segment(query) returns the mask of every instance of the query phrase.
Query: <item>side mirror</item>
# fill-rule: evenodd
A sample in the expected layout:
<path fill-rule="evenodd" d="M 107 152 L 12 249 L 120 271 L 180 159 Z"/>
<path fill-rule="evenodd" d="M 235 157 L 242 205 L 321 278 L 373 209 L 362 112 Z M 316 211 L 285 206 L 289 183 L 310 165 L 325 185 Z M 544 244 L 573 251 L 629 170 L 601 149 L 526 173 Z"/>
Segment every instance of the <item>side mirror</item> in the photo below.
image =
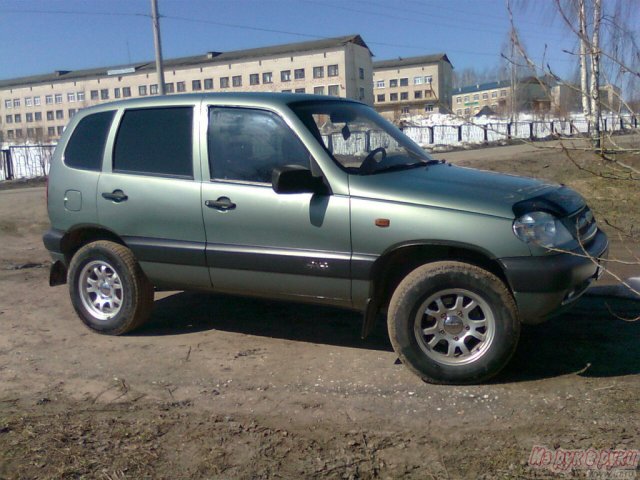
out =
<path fill-rule="evenodd" d="M 272 187 L 275 192 L 279 194 L 316 193 L 328 194 L 329 190 L 323 181 L 322 177 L 315 177 L 309 169 L 298 165 L 287 165 L 273 170 L 272 175 Z"/>

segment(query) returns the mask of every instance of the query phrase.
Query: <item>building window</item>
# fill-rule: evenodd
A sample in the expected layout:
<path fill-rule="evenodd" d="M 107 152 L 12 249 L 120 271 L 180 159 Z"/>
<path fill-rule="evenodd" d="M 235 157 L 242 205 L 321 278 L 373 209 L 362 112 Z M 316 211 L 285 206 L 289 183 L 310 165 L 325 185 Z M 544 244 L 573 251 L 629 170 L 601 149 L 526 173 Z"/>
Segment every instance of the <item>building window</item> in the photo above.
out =
<path fill-rule="evenodd" d="M 456 103 L 462 103 L 462 97 L 456 97 Z"/>
<path fill-rule="evenodd" d="M 265 84 L 271 84 L 273 81 L 273 77 L 272 72 L 264 72 L 262 75 L 262 83 Z"/>
<path fill-rule="evenodd" d="M 469 100 L 469 97 L 467 96 L 464 97 L 464 101 L 466 104 Z"/>
<path fill-rule="evenodd" d="M 506 97 L 506 90 L 501 90 L 500 92 L 500 96 L 502 97 Z"/>
<path fill-rule="evenodd" d="M 76 98 L 78 102 L 81 102 L 85 100 L 85 95 L 84 91 L 78 91 L 76 95 Z"/>
<path fill-rule="evenodd" d="M 32 97 L 25 97 L 25 105 L 26 107 L 30 107 L 33 106 L 33 102 Z"/>
<path fill-rule="evenodd" d="M 462 115 L 462 109 L 457 109 L 456 112 L 457 115 Z"/>
<path fill-rule="evenodd" d="M 410 112 L 410 108 L 408 107 L 403 107 L 401 111 L 401 113 L 405 114 L 409 114 Z"/>
<path fill-rule="evenodd" d="M 432 82 L 432 76 L 430 75 L 424 77 L 424 82 L 427 84 L 431 84 Z"/>
<path fill-rule="evenodd" d="M 42 121 L 42 113 L 40 112 L 35 112 L 34 116 L 35 122 Z"/>
<path fill-rule="evenodd" d="M 497 98 L 497 91 L 493 91 L 492 93 L 491 91 L 491 98 Z"/>
<path fill-rule="evenodd" d="M 259 85 L 259 74 L 255 73 L 254 74 L 250 74 L 250 85 Z"/>
<path fill-rule="evenodd" d="M 138 88 L 139 92 L 139 96 L 146 96 L 147 94 L 147 86 L 145 85 L 140 85 Z"/>
<path fill-rule="evenodd" d="M 13 139 L 14 137 L 14 130 L 9 130 L 8 129 L 7 134 L 8 139 Z"/>
<path fill-rule="evenodd" d="M 207 90 L 212 90 L 214 87 L 212 78 L 207 78 L 209 79 L 204 79 L 204 89 Z"/>
<path fill-rule="evenodd" d="M 56 110 L 55 115 L 56 119 L 64 119 L 64 114 L 63 110 Z"/>
<path fill-rule="evenodd" d="M 60 136 L 63 134 L 64 130 L 64 126 L 57 126 L 56 131 L 57 129 L 57 135 Z"/>
<path fill-rule="evenodd" d="M 317 95 L 324 95 L 324 86 L 316 86 L 315 88 L 314 86 L 314 91 L 313 93 Z"/>
<path fill-rule="evenodd" d="M 305 77 L 305 72 L 304 68 L 300 68 L 302 69 L 295 69 L 294 72 L 294 78 L 297 80 L 306 78 Z"/>
<path fill-rule="evenodd" d="M 427 104 L 425 107 L 425 111 L 428 112 L 433 112 L 434 110 L 434 106 L 431 104 Z"/>
<path fill-rule="evenodd" d="M 376 83 L 376 88 L 385 88 L 385 80 L 377 80 Z"/>
<path fill-rule="evenodd" d="M 221 77 L 220 80 L 220 88 L 229 88 L 229 77 Z"/>
<path fill-rule="evenodd" d="M 186 90 L 186 85 L 184 81 L 182 81 L 176 83 L 176 89 L 178 93 L 185 92 Z"/>
<path fill-rule="evenodd" d="M 479 94 L 474 94 L 473 96 L 473 100 L 476 101 L 480 100 L 479 99 Z"/>
<path fill-rule="evenodd" d="M 109 90 L 107 89 L 101 89 L 100 92 L 100 96 L 102 100 L 108 100 L 109 98 Z"/>
<path fill-rule="evenodd" d="M 41 105 L 41 101 L 40 96 L 36 96 L 32 99 L 34 100 L 34 104 L 35 106 L 39 106 Z"/>
<path fill-rule="evenodd" d="M 202 85 L 200 80 L 192 80 L 192 91 L 199 91 L 202 89 Z"/>
<path fill-rule="evenodd" d="M 165 83 L 165 92 L 168 94 L 174 93 L 175 89 L 175 86 L 173 82 L 169 82 L 171 83 Z"/>
<path fill-rule="evenodd" d="M 67 93 L 67 101 L 70 103 L 74 103 L 76 100 L 76 96 L 75 92 L 71 92 Z"/>
<path fill-rule="evenodd" d="M 303 94 L 307 92 L 306 91 L 305 88 L 296 88 L 295 91 L 295 93 L 299 93 Z"/>
<path fill-rule="evenodd" d="M 13 123 L 13 116 L 11 115 L 6 115 L 6 119 L 5 119 L 7 124 Z"/>
<path fill-rule="evenodd" d="M 376 101 L 379 102 L 385 102 L 385 94 L 378 94 L 376 97 Z"/>
<path fill-rule="evenodd" d="M 364 100 L 365 96 L 365 89 L 362 87 L 360 87 L 359 90 L 359 100 Z"/>
<path fill-rule="evenodd" d="M 364 79 L 364 68 L 360 67 L 359 68 L 359 79 Z"/>
<path fill-rule="evenodd" d="M 6 99 L 4 105 L 5 105 L 5 109 L 11 109 L 12 107 L 12 101 L 10 99 Z"/>
<path fill-rule="evenodd" d="M 281 90 L 281 93 L 290 93 L 293 91 L 290 89 L 285 89 Z"/>
<path fill-rule="evenodd" d="M 329 85 L 328 88 L 328 95 L 333 96 L 339 96 L 340 86 L 338 85 Z"/>
<path fill-rule="evenodd" d="M 414 98 L 417 99 L 421 99 L 422 97 L 422 91 L 420 90 L 414 92 Z"/>
<path fill-rule="evenodd" d="M 291 80 L 291 71 L 289 70 L 283 70 L 285 71 L 281 71 L 281 81 L 283 82 L 287 82 Z"/>
<path fill-rule="evenodd" d="M 16 128 L 15 133 L 16 138 L 21 138 L 23 137 L 23 133 L 22 129 L 17 129 Z"/>
<path fill-rule="evenodd" d="M 401 78 L 400 81 L 400 85 L 401 87 L 408 86 L 408 78 Z"/>
<path fill-rule="evenodd" d="M 13 99 L 13 107 L 15 108 L 19 108 L 21 104 L 20 99 Z"/>
<path fill-rule="evenodd" d="M 242 85 L 242 76 L 238 75 L 232 77 L 232 83 L 233 87 L 241 87 Z"/>
<path fill-rule="evenodd" d="M 74 118 L 72 117 L 76 114 L 77 110 L 75 109 L 69 109 L 68 112 L 69 119 Z"/>
<path fill-rule="evenodd" d="M 413 80 L 414 80 L 414 85 L 421 85 L 423 82 L 423 77 L 421 76 L 415 76 Z"/>
<path fill-rule="evenodd" d="M 17 123 L 21 123 L 22 119 L 21 121 L 21 114 L 15 114 L 14 117 L 14 122 Z"/>
<path fill-rule="evenodd" d="M 114 98 L 120 98 L 121 96 L 121 92 L 120 88 L 114 88 Z"/>
<path fill-rule="evenodd" d="M 464 114 L 467 115 L 470 113 L 470 109 L 469 108 L 465 108 L 464 110 Z"/>
<path fill-rule="evenodd" d="M 131 97 L 131 88 L 129 87 L 123 87 L 122 90 L 123 97 L 126 98 Z M 78 96 L 80 93 L 79 91 Z"/>
<path fill-rule="evenodd" d="M 54 112 L 52 111 L 47 111 L 46 113 L 46 117 L 48 121 L 53 121 L 54 119 Z"/>
<path fill-rule="evenodd" d="M 336 65 L 329 65 L 327 68 L 327 73 L 328 77 L 334 77 L 339 75 L 339 67 L 336 63 Z"/>
<path fill-rule="evenodd" d="M 35 136 L 35 129 L 33 128 L 27 128 L 27 137 L 33 139 Z"/>
<path fill-rule="evenodd" d="M 324 67 L 322 66 L 318 66 L 320 67 L 313 67 L 313 78 L 323 78 L 324 76 Z"/>
<path fill-rule="evenodd" d="M 56 104 L 61 104 L 63 100 L 62 94 L 55 94 L 54 99 Z"/>
<path fill-rule="evenodd" d="M 33 122 L 33 114 L 31 112 L 27 112 L 25 116 L 26 116 L 26 122 L 30 123 Z"/>
<path fill-rule="evenodd" d="M 396 79 L 390 79 L 389 82 L 389 87 L 392 88 L 397 88 L 398 86 L 398 80 Z"/>
<path fill-rule="evenodd" d="M 53 95 L 46 95 L 45 98 L 45 103 L 48 105 L 53 104 Z"/>
<path fill-rule="evenodd" d="M 400 95 L 400 100 L 408 100 L 409 97 L 407 96 L 409 95 L 408 92 L 401 92 Z"/>
<path fill-rule="evenodd" d="M 158 93 L 158 84 L 153 84 L 151 85 L 150 86 L 150 94 L 153 95 L 157 95 Z"/>
<path fill-rule="evenodd" d="M 99 92 L 96 90 L 91 90 L 90 92 L 90 96 L 91 100 L 98 100 L 99 96 Z"/>
<path fill-rule="evenodd" d="M 389 101 L 398 101 L 398 93 L 390 93 Z"/>
<path fill-rule="evenodd" d="M 486 100 L 487 98 L 488 100 L 488 92 L 487 94 L 486 92 L 482 94 L 482 98 Z"/>

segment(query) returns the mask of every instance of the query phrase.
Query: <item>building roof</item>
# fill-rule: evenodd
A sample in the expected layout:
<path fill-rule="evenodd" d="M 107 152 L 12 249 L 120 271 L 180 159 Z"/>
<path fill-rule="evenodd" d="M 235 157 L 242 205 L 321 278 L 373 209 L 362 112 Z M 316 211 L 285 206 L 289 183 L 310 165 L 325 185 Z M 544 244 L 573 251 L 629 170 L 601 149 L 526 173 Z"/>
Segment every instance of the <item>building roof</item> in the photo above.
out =
<path fill-rule="evenodd" d="M 481 84 L 471 85 L 463 87 L 454 88 L 452 92 L 453 95 L 462 94 L 495 89 L 502 88 L 510 86 L 510 81 L 497 81 L 495 82 L 490 82 Z"/>
<path fill-rule="evenodd" d="M 437 63 L 441 61 L 445 61 L 451 64 L 451 63 L 446 54 L 442 53 L 436 54 L 404 58 L 400 57 L 396 59 L 384 60 L 373 62 L 373 69 L 382 69 L 404 67 Z"/>
<path fill-rule="evenodd" d="M 328 49 L 339 47 L 352 43 L 363 47 L 370 51 L 368 47 L 360 35 L 355 34 L 345 36 L 256 48 L 226 52 L 210 52 L 200 55 L 168 59 L 163 62 L 165 70 L 176 68 L 184 68 L 206 64 L 223 64 L 241 60 Z M 124 75 L 148 71 L 155 71 L 155 62 L 149 61 L 129 64 L 71 71 L 69 70 L 59 70 L 52 73 L 31 76 L 4 80 L 0 80 L 0 88 L 19 87 L 19 86 L 77 80 L 118 75 Z"/>

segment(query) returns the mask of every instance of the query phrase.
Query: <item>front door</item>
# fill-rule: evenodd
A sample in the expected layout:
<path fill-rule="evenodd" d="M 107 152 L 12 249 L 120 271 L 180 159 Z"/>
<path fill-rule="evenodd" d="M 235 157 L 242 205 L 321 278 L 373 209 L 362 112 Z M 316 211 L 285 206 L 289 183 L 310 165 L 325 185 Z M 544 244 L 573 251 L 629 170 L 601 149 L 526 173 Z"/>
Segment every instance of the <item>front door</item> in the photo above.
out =
<path fill-rule="evenodd" d="M 207 242 L 206 251 L 213 287 L 218 290 L 292 299 L 304 297 L 350 304 L 350 256 L 349 200 L 346 196 L 312 194 L 276 194 L 271 185 L 271 174 L 275 167 L 294 164 L 309 167 L 310 154 L 295 134 L 278 115 L 269 111 L 249 108 L 211 107 L 209 111 L 208 148 L 210 182 L 203 181 L 202 202 Z"/>

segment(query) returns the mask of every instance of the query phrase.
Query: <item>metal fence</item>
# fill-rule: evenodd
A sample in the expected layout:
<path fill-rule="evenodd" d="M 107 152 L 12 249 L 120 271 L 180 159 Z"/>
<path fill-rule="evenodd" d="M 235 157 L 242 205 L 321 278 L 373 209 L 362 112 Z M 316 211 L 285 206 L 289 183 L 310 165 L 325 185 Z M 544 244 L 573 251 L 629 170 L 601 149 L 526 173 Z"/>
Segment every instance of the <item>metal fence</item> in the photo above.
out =
<path fill-rule="evenodd" d="M 36 178 L 48 175 L 51 159 L 56 145 L 29 145 L 27 146 L 11 146 L 7 149 L 1 151 L 0 162 L 0 181 L 4 180 Z"/>

